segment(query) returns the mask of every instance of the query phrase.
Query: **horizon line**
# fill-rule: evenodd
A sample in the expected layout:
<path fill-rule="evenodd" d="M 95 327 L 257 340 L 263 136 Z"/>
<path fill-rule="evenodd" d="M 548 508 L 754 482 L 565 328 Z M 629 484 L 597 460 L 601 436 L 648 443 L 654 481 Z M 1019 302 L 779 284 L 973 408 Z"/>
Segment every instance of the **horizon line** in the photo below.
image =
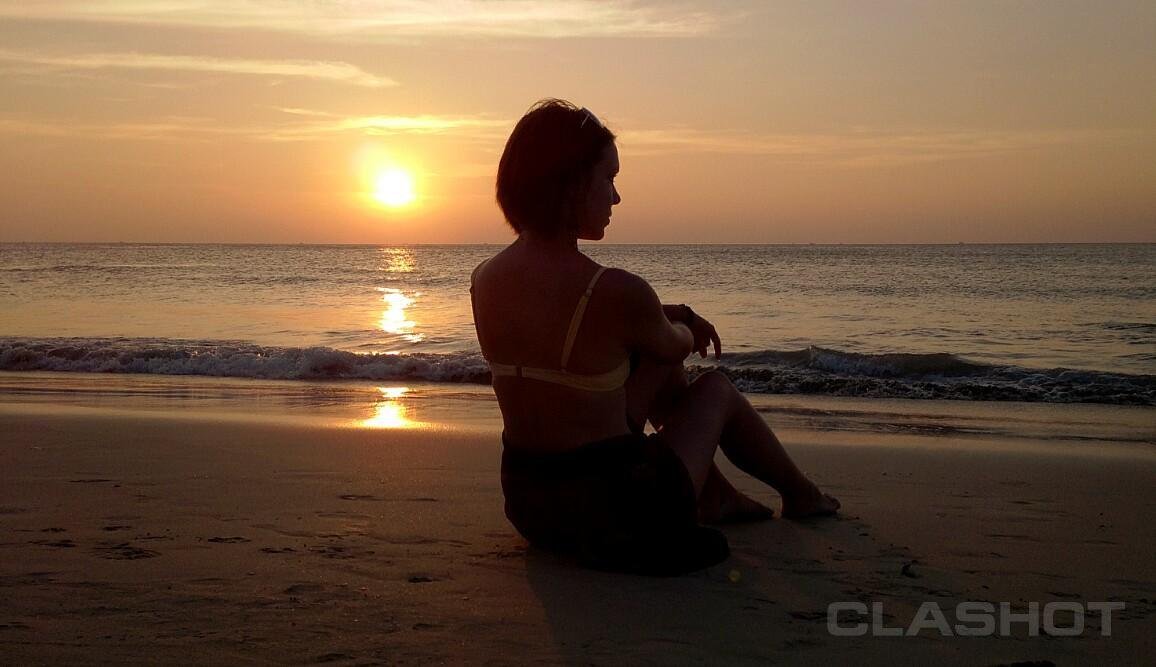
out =
<path fill-rule="evenodd" d="M 1022 241 L 894 242 L 713 242 L 709 243 L 689 242 L 593 242 L 581 243 L 579 247 L 604 246 L 804 246 L 1008 246 L 1017 245 L 1021 246 L 1108 245 L 1156 245 L 1156 240 L 1146 241 Z M 220 242 L 160 241 L 0 241 L 0 245 L 139 245 L 162 246 L 283 246 L 348 247 L 451 246 L 499 246 L 510 245 L 505 242 L 441 242 L 365 243 L 224 241 Z"/>

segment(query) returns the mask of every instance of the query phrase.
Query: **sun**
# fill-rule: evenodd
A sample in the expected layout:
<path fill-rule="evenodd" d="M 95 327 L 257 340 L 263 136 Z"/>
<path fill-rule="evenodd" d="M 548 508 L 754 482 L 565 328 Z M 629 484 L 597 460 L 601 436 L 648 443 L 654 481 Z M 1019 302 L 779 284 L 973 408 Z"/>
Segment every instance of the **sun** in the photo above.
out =
<path fill-rule="evenodd" d="M 373 198 L 382 205 L 392 208 L 407 206 L 416 200 L 416 194 L 414 188 L 414 179 L 410 173 L 400 168 L 391 168 L 379 171 L 373 180 Z"/>

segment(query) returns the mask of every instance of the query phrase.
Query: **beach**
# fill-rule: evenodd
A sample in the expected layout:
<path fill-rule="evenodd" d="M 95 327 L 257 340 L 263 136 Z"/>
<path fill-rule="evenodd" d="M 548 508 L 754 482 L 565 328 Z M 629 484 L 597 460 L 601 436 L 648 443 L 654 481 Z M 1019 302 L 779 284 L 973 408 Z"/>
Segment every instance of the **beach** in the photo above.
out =
<path fill-rule="evenodd" d="M 0 665 L 913 665 L 988 667 L 1156 664 L 1156 165 L 1155 2 L 667 2 L 110 0 L 0 3 L 0 316 Z M 595 564 L 642 573 L 719 560 L 713 566 L 667 578 L 597 570 Z M 775 490 L 738 469 L 723 452 L 787 491 L 787 508 Z M 512 513 L 535 547 L 506 518 L 503 454 Z M 549 553 L 542 545 L 579 545 L 578 554 Z"/>
<path fill-rule="evenodd" d="M 650 578 L 583 570 L 565 558 L 529 549 L 504 518 L 498 480 L 500 417 L 487 387 L 358 384 L 54 373 L 0 373 L 0 652 L 7 664 L 525 664 L 891 664 L 898 662 L 983 665 L 1023 662 L 1139 664 L 1156 650 L 1156 529 L 1151 522 L 1156 496 L 1156 413 L 1149 407 L 891 400 L 763 395 L 751 397 L 805 471 L 844 503 L 839 518 L 802 522 L 781 520 L 724 528 L 733 554 L 718 566 L 679 578 Z M 1008 636 L 959 636 L 955 611 L 959 602 L 1009 603 L 1013 614 L 1063 601 L 1036 637 L 1025 622 L 1012 620 Z M 837 636 L 828 629 L 828 608 L 833 602 L 879 609 L 881 624 L 852 610 L 836 618 L 837 625 L 861 636 Z M 778 508 L 777 496 L 729 465 L 719 454 L 720 466 L 740 489 Z M 909 632 L 918 609 L 929 601 L 946 614 L 949 637 L 930 623 Z M 1070 607 L 1123 602 L 1108 612 L 1089 611 L 1078 623 Z"/>

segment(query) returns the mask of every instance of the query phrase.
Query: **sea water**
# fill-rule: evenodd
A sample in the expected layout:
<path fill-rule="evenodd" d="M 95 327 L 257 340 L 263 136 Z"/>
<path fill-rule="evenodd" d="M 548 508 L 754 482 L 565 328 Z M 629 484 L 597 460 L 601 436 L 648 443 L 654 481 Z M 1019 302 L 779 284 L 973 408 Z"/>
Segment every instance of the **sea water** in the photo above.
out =
<path fill-rule="evenodd" d="M 691 358 L 693 368 L 721 367 L 745 392 L 912 398 L 945 398 L 1156 405 L 1156 244 L 1059 245 L 773 246 L 583 244 L 580 249 L 602 264 L 628 269 L 650 281 L 665 303 L 686 303 L 715 324 L 723 339 L 723 360 Z M 469 271 L 502 246 L 413 246 L 0 244 L 0 371 L 54 370 L 314 380 L 348 378 L 486 383 L 489 375 L 474 336 L 468 292 Z"/>

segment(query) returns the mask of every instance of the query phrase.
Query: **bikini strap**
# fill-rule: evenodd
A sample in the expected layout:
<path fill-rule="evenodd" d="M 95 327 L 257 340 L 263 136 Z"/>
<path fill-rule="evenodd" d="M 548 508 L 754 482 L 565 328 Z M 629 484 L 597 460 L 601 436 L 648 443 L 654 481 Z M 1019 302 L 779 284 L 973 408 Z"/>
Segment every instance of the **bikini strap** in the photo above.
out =
<path fill-rule="evenodd" d="M 600 277 L 606 269 L 606 267 L 599 267 L 590 282 L 584 293 L 580 298 L 571 320 L 563 348 L 561 360 L 561 369 L 565 370 L 568 362 L 577 333 L 584 315 L 585 310 L 593 289 Z"/>

